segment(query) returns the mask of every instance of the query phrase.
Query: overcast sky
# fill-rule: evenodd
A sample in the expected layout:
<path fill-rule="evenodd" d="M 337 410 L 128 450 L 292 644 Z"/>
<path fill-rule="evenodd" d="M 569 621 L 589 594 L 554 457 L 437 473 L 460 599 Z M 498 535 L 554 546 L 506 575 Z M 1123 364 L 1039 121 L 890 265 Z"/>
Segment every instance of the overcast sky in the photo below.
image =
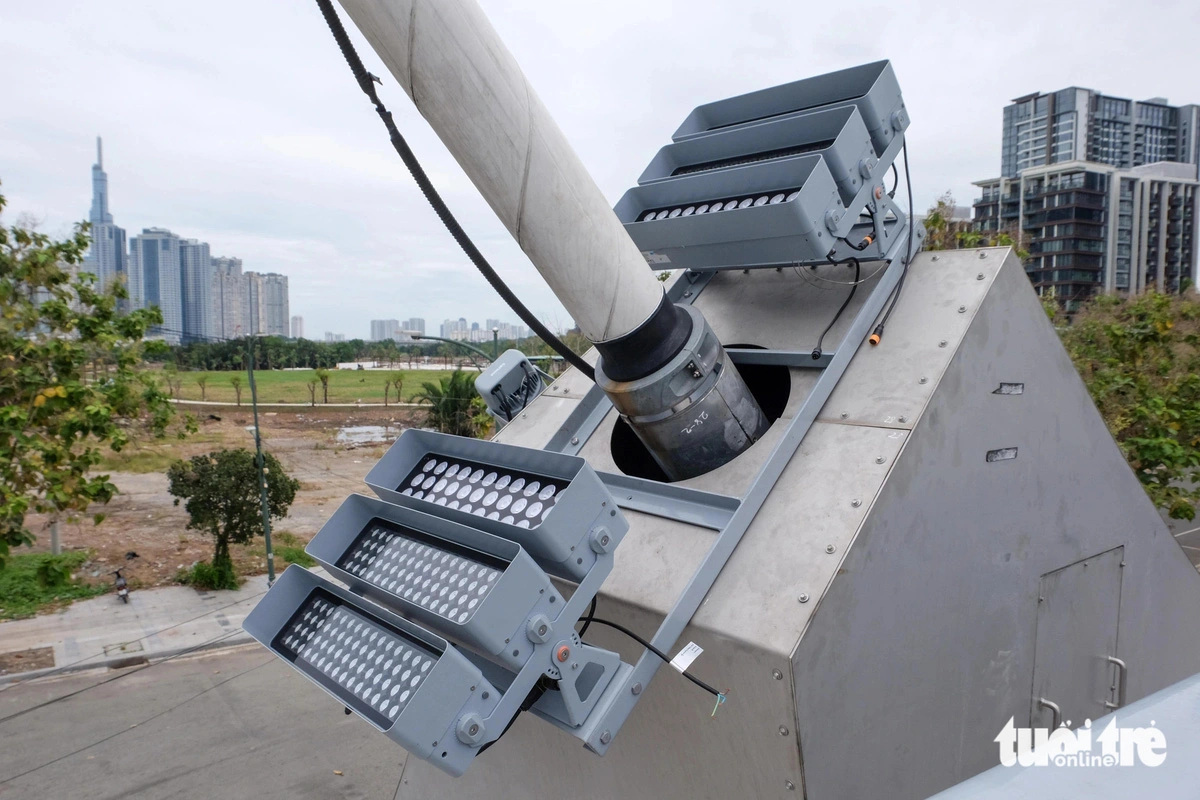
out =
<path fill-rule="evenodd" d="M 95 135 L 103 135 L 112 214 L 131 235 L 153 225 L 211 243 L 213 255 L 239 256 L 248 270 L 283 272 L 290 277 L 291 313 L 303 315 L 310 339 L 332 331 L 365 338 L 370 318 L 424 317 L 431 332 L 446 317 L 516 319 L 465 259 L 421 197 L 340 55 L 314 3 L 271 0 L 6 2 L 0 5 L 0 63 L 5 98 L 0 110 L 0 192 L 8 198 L 7 221 L 27 212 L 56 234 L 88 215 Z M 963 206 L 973 199 L 972 181 L 999 174 L 1001 107 L 1017 95 L 1078 85 L 1137 100 L 1160 95 L 1177 104 L 1200 101 L 1200 3 L 1191 2 L 885 2 L 822 3 L 749 0 L 558 2 L 523 0 L 481 0 L 486 12 L 610 201 L 615 203 L 694 105 L 885 57 L 893 60 L 912 121 L 908 136 L 917 212 L 949 189 Z M 385 79 L 380 94 L 434 181 L 483 251 L 530 307 L 554 328 L 568 326 L 568 316 L 347 18 L 343 17 L 369 69 Z"/>

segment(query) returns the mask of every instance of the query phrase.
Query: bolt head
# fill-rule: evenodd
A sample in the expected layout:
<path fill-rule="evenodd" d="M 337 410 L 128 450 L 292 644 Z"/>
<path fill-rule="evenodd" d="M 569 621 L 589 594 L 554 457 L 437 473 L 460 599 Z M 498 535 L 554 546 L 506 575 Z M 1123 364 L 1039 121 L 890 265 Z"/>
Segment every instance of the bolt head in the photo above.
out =
<path fill-rule="evenodd" d="M 556 658 L 561 663 L 565 663 L 570 657 L 571 651 L 570 647 L 566 645 L 561 645 L 556 652 Z"/>
<path fill-rule="evenodd" d="M 919 384 L 923 385 L 927 383 L 927 378 L 922 376 L 919 380 Z"/>
<path fill-rule="evenodd" d="M 631 693 L 635 696 L 640 695 L 642 688 L 642 684 L 639 682 L 634 684 L 631 688 Z"/>
<path fill-rule="evenodd" d="M 959 306 L 958 311 L 958 313 L 965 313 L 966 311 L 966 306 Z"/>
<path fill-rule="evenodd" d="M 610 743 L 612 738 L 611 732 L 608 730 L 604 730 L 600 737 L 600 744 L 606 745 Z"/>
<path fill-rule="evenodd" d="M 830 544 L 826 546 L 825 550 L 828 554 L 832 554 L 836 552 L 836 548 L 834 544 Z"/>
<path fill-rule="evenodd" d="M 573 445 L 578 445 L 579 441 L 578 437 L 572 437 L 573 438 L 569 441 Z"/>
<path fill-rule="evenodd" d="M 782 672 L 778 669 L 774 669 L 772 672 L 772 675 L 775 680 L 782 680 L 783 676 Z"/>
<path fill-rule="evenodd" d="M 944 348 L 948 345 L 948 341 L 946 340 L 940 340 L 938 344 L 939 348 Z"/>
<path fill-rule="evenodd" d="M 984 259 L 987 257 L 987 253 L 984 251 L 980 251 L 978 255 L 979 260 L 980 259 Z"/>
<path fill-rule="evenodd" d="M 792 791 L 795 789 L 795 784 L 789 780 L 785 780 L 785 786 L 787 790 Z"/>
<path fill-rule="evenodd" d="M 851 506 L 856 508 L 860 507 L 862 503 L 861 499 L 856 498 L 851 501 Z"/>
<path fill-rule="evenodd" d="M 845 412 L 841 412 L 840 417 L 842 419 L 847 419 L 849 415 Z"/>
<path fill-rule="evenodd" d="M 802 604 L 809 602 L 810 597 L 808 593 L 801 593 L 798 598 L 799 602 Z"/>
<path fill-rule="evenodd" d="M 976 279 L 977 281 L 981 281 L 985 279 L 985 277 L 984 273 L 978 273 Z"/>
<path fill-rule="evenodd" d="M 902 416 L 898 417 L 898 422 L 902 424 L 907 423 L 907 420 L 908 421 L 906 416 Z"/>
<path fill-rule="evenodd" d="M 939 256 L 935 254 L 936 255 L 933 255 L 931 260 L 935 261 L 939 260 Z"/>
<path fill-rule="evenodd" d="M 789 736 L 789 729 L 785 726 L 780 726 L 778 730 L 781 736 Z"/>

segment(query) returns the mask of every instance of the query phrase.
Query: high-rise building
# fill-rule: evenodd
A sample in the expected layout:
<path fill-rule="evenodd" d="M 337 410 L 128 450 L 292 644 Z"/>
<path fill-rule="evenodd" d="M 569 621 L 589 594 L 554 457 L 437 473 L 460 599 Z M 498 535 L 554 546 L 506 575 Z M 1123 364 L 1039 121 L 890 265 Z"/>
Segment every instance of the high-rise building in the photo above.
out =
<path fill-rule="evenodd" d="M 422 335 L 425 333 L 425 320 L 422 318 L 412 318 L 402 321 L 401 326 L 404 331 L 410 334 L 414 333 Z"/>
<path fill-rule="evenodd" d="M 97 136 L 97 161 L 92 168 L 92 201 L 89 216 L 91 242 L 83 266 L 83 271 L 96 275 L 98 288 L 103 291 L 116 280 L 127 281 L 126 230 L 114 224 L 108 203 L 108 184 L 107 175 L 103 168 L 102 141 Z"/>
<path fill-rule="evenodd" d="M 1200 105 L 1170 106 L 1164 97 L 1141 101 L 1106 96 L 1093 90 L 1072 87 L 1051 93 L 1033 93 L 1016 99 L 1003 110 L 1001 177 L 1014 179 L 1022 169 L 1074 161 L 1090 161 L 1125 169 L 1161 161 L 1200 164 Z"/>
<path fill-rule="evenodd" d="M 297 315 L 293 315 L 290 319 L 290 334 L 291 338 L 296 339 L 304 338 L 304 320 L 303 316 Z"/>
<path fill-rule="evenodd" d="M 975 203 L 975 228 L 983 232 L 1016 231 L 1029 255 L 1024 266 L 1039 295 L 1052 294 L 1070 310 L 1089 297 L 1100 292 L 1138 292 L 1149 289 L 1176 294 L 1195 279 L 1197 262 L 1196 221 L 1200 214 L 1200 186 L 1195 165 L 1161 162 L 1122 170 L 1105 164 L 1078 161 L 1023 169 L 1016 179 L 1001 178 L 976 182 L 983 194 Z"/>
<path fill-rule="evenodd" d="M 400 322 L 394 319 L 386 320 L 370 320 L 370 339 L 373 341 L 394 340 L 401 329 Z"/>
<path fill-rule="evenodd" d="M 326 343 L 345 342 L 345 335 L 340 333 L 325 332 L 325 339 Z"/>
<path fill-rule="evenodd" d="M 205 341 L 212 337 L 212 286 L 214 273 L 209 244 L 194 239 L 180 240 L 179 247 L 180 277 L 181 281 L 182 339 L 184 343 L 192 341 Z"/>
<path fill-rule="evenodd" d="M 159 336 L 170 343 L 179 343 L 183 330 L 183 317 L 181 297 L 180 238 L 169 230 L 158 228 L 147 228 L 131 240 L 128 264 L 130 296 L 130 308 L 158 307 L 163 317 L 162 325 L 151 328 L 151 335 Z"/>
<path fill-rule="evenodd" d="M 262 273 L 247 271 L 244 275 L 245 283 L 246 313 L 244 330 L 250 335 L 287 336 L 290 315 L 287 276 L 275 273 Z"/>
<path fill-rule="evenodd" d="M 210 291 L 210 336 L 220 340 L 228 340 L 237 338 L 246 334 L 246 281 L 242 271 L 242 262 L 240 258 L 216 257 L 211 259 L 212 269 L 212 277 Z"/>

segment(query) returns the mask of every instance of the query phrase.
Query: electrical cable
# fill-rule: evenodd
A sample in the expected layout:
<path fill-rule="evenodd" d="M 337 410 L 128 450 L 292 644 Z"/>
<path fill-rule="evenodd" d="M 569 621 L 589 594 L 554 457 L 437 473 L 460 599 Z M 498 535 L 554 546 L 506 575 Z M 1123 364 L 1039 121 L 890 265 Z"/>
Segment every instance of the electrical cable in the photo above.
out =
<path fill-rule="evenodd" d="M 907 253 L 900 277 L 892 294 L 891 301 L 880 322 L 873 331 L 868 340 L 871 345 L 877 345 L 881 342 L 885 327 L 899 299 L 912 258 L 913 252 L 913 241 L 915 234 L 915 218 L 913 212 L 913 198 L 906 141 L 902 149 L 903 158 L 906 172 L 905 176 L 908 202 L 908 224 Z"/>
<path fill-rule="evenodd" d="M 670 663 L 671 657 L 664 653 L 642 637 L 629 629 L 616 623 L 589 615 L 580 621 L 593 622 L 615 629 L 633 639 L 666 663 Z M 696 685 L 715 696 L 722 697 L 725 693 L 720 692 L 701 680 L 684 671 L 682 675 Z"/>
<path fill-rule="evenodd" d="M 215 638 L 200 643 L 189 648 L 162 659 L 97 682 L 88 686 L 51 699 L 0 718 L 0 724 L 17 718 L 107 684 L 170 661 L 226 639 L 241 633 L 241 630 L 233 630 Z"/>
<path fill-rule="evenodd" d="M 0 785 L 13 781 L 90 749 L 136 729 L 163 716 L 200 697 L 238 678 L 272 663 L 276 659 L 272 657 L 262 663 L 242 671 L 198 692 L 168 708 L 132 726 L 121 729 L 83 747 L 62 755 L 12 776 L 0 778 Z"/>
<path fill-rule="evenodd" d="M 580 639 L 586 633 L 594 615 L 597 607 L 597 596 L 593 596 L 586 615 L 580 620 L 584 623 L 582 627 L 578 632 Z"/>
<path fill-rule="evenodd" d="M 591 380 L 595 380 L 594 369 L 546 328 L 541 322 L 514 294 L 495 271 L 463 229 L 437 191 L 396 126 L 391 115 L 377 95 L 374 84 L 380 80 L 366 70 L 329 0 L 315 0 L 358 84 L 371 101 L 387 129 L 394 148 L 406 165 L 421 191 L 451 235 L 474 265 L 514 312 L 546 343 Z"/>
<path fill-rule="evenodd" d="M 851 285 L 851 290 L 833 317 L 820 335 L 812 353 L 813 360 L 819 360 L 822 354 L 822 345 L 825 337 L 837 322 L 853 298 L 860 280 L 861 266 L 859 260 L 852 256 L 841 261 L 835 261 L 831 259 L 831 263 L 838 265 L 853 261 L 855 272 L 855 280 Z"/>
<path fill-rule="evenodd" d="M 894 159 L 891 166 L 891 170 L 893 178 L 893 185 L 888 194 L 889 198 L 894 198 L 898 185 L 899 179 L 898 170 Z"/>

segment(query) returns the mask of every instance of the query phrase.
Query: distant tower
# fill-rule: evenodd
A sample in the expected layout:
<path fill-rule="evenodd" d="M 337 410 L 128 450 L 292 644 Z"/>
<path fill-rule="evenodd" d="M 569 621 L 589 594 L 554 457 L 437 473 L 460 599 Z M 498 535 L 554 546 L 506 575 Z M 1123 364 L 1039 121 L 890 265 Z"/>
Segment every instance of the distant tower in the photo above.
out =
<path fill-rule="evenodd" d="M 89 216 L 91 244 L 82 270 L 97 275 L 99 288 L 105 289 L 116 280 L 127 280 L 126 233 L 124 229 L 114 224 L 108 203 L 108 183 L 102 160 L 102 140 L 97 136 L 97 160 L 92 169 L 93 197 Z"/>

